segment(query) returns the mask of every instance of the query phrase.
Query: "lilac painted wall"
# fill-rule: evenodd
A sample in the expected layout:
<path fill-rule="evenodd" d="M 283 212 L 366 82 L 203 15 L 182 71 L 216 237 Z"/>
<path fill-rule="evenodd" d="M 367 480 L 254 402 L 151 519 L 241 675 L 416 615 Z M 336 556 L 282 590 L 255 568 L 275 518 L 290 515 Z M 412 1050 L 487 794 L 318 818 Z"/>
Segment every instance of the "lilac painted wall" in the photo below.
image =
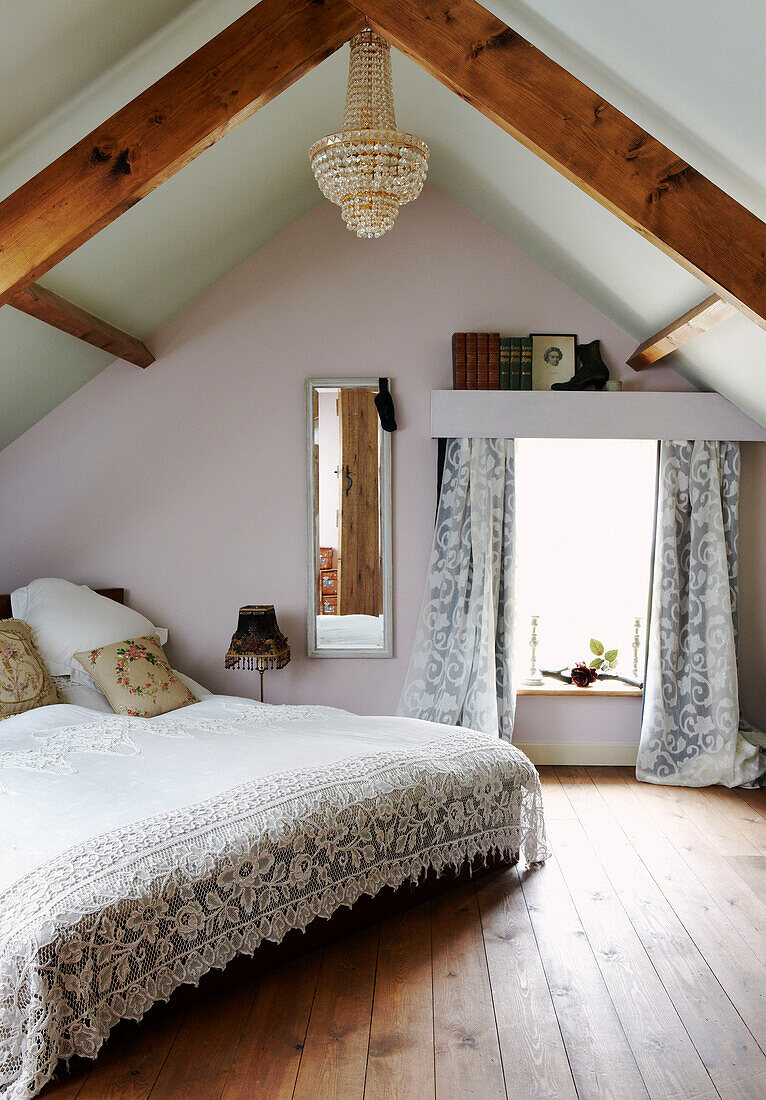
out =
<path fill-rule="evenodd" d="M 623 364 L 635 341 L 467 210 L 430 187 L 420 200 L 403 210 L 396 231 L 376 242 L 359 241 L 345 230 L 337 210 L 324 203 L 236 269 L 158 333 L 151 343 L 158 362 L 145 372 L 122 362 L 110 366 L 0 454 L 0 591 L 7 591 L 37 576 L 56 575 L 95 585 L 125 585 L 132 604 L 171 630 L 170 654 L 175 664 L 218 691 L 246 695 L 256 691 L 256 675 L 223 669 L 223 658 L 241 603 L 273 602 L 293 648 L 292 664 L 266 678 L 267 700 L 331 703 L 362 712 L 390 713 L 396 707 L 417 619 L 430 544 L 435 500 L 435 443 L 428 437 L 430 389 L 450 386 L 450 335 L 453 330 L 575 331 L 584 342 L 599 337 L 613 372 L 635 386 L 670 389 L 689 388 L 669 367 L 635 375 Z M 305 641 L 305 567 L 304 382 L 308 376 L 392 375 L 400 430 L 393 439 L 395 655 L 394 660 L 308 660 Z M 518 741 L 631 741 L 637 739 L 639 709 L 635 701 L 521 699 L 518 710 Z M 759 563 L 760 632 L 763 643 L 766 563 L 761 545 Z M 763 470 L 749 502 L 766 497 Z"/>

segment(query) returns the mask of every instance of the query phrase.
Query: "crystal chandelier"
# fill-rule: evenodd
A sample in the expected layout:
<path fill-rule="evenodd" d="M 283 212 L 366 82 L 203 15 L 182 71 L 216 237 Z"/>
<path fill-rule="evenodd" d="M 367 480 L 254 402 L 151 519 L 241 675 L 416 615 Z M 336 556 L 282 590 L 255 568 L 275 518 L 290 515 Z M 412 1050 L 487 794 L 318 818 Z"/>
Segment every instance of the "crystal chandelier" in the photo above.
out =
<path fill-rule="evenodd" d="M 342 216 L 349 230 L 364 238 L 378 238 L 394 226 L 400 206 L 418 197 L 426 177 L 429 151 L 425 143 L 412 135 L 397 131 L 394 112 L 389 44 L 368 27 L 351 40 L 348 84 L 342 131 L 320 139 L 310 149 L 311 166 L 324 197 L 341 207 Z"/>

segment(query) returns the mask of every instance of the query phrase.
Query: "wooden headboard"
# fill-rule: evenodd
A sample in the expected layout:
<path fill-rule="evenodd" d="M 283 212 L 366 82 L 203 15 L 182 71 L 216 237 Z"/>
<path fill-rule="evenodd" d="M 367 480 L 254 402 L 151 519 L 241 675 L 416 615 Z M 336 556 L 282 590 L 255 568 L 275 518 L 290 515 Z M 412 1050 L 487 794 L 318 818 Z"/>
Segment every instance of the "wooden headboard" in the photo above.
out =
<path fill-rule="evenodd" d="M 125 592 L 124 588 L 110 588 L 97 590 L 98 593 L 123 605 L 124 601 Z M 0 594 L 0 619 L 9 618 L 12 616 L 11 603 L 10 594 Z"/>

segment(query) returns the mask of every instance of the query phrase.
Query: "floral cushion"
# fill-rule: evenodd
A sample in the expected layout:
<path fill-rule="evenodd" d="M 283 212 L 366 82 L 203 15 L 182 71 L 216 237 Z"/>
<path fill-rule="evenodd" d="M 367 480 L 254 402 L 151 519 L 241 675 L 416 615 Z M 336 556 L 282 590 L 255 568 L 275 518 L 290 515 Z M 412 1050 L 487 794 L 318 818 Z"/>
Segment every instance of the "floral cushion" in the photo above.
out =
<path fill-rule="evenodd" d="M 76 653 L 74 657 L 93 678 L 106 696 L 115 713 L 140 717 L 153 717 L 199 701 L 170 667 L 156 634 L 111 644 L 85 652 Z"/>
<path fill-rule="evenodd" d="M 25 621 L 17 619 L 2 619 L 0 623 L 0 719 L 43 706 L 64 702 L 57 689 L 44 662 L 37 649 L 30 628 Z"/>

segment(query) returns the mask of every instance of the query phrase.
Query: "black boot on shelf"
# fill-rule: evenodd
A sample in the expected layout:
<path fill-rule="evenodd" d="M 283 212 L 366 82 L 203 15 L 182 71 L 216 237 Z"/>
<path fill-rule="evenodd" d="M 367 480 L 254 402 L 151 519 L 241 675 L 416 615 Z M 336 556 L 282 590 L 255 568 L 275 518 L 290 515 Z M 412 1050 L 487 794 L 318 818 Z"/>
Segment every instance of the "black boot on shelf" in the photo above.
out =
<path fill-rule="evenodd" d="M 577 346 L 577 361 L 574 376 L 566 382 L 551 384 L 551 390 L 584 390 L 592 388 L 596 390 L 603 390 L 606 383 L 609 379 L 609 371 L 601 356 L 599 340 L 594 340 L 587 344 Z"/>

